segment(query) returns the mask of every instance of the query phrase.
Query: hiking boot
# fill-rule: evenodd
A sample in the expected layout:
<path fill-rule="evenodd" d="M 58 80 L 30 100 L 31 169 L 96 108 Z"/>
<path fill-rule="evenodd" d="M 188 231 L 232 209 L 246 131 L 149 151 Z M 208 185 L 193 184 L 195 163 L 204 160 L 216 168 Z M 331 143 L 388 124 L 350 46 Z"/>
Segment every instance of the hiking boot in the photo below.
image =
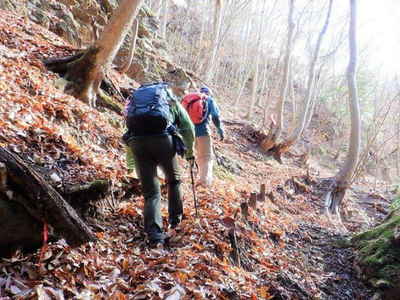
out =
<path fill-rule="evenodd" d="M 160 245 L 164 245 L 165 244 L 166 234 L 165 234 L 158 229 L 154 229 L 147 233 L 147 238 L 149 247 L 152 248 L 156 248 Z"/>
<path fill-rule="evenodd" d="M 149 248 L 160 248 L 164 246 L 165 244 L 165 239 L 163 238 L 159 239 L 149 239 L 148 242 Z"/>
<path fill-rule="evenodd" d="M 178 216 L 172 218 L 171 217 L 169 221 L 170 227 L 171 229 L 175 229 L 180 223 L 182 219 L 182 215 L 178 215 Z"/>

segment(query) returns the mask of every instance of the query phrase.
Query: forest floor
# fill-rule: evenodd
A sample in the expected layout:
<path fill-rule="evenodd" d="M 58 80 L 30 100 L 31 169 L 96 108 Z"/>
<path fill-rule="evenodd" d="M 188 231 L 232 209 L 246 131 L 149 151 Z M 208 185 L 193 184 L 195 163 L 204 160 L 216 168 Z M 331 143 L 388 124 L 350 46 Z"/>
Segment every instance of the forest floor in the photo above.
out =
<path fill-rule="evenodd" d="M 171 236 L 165 248 L 149 249 L 144 241 L 142 215 L 143 199 L 138 195 L 122 199 L 104 215 L 89 219 L 88 223 L 96 234 L 97 240 L 72 249 L 63 240 L 52 241 L 43 249 L 43 253 L 23 254 L 17 250 L 11 257 L 0 259 L 0 299 L 257 299 L 371 299 L 374 293 L 362 281 L 357 273 L 352 249 L 340 247 L 342 240 L 364 227 L 366 215 L 370 220 L 381 219 L 385 212 L 384 206 L 379 209 L 370 198 L 381 197 L 364 186 L 354 193 L 345 209 L 347 233 L 343 233 L 333 227 L 324 214 L 323 194 L 326 183 L 315 170 L 291 157 L 282 165 L 260 153 L 254 143 L 253 134 L 245 124 L 238 122 L 225 122 L 226 138 L 223 142 L 215 140 L 214 148 L 217 160 L 214 186 L 207 190 L 198 188 L 199 216 L 195 216 L 189 173 L 183 160 L 182 166 L 185 207 L 185 220 L 174 230 L 167 233 Z M 84 182 L 98 178 L 110 178 L 117 188 L 122 180 L 136 182 L 134 178 L 126 177 L 123 146 L 120 141 L 121 127 L 114 124 L 123 120 L 113 112 L 95 110 L 57 89 L 58 76 L 46 70 L 41 62 L 43 57 L 68 55 L 72 50 L 53 35 L 21 18 L 0 11 L 0 115 L 0 145 L 16 151 L 29 161 L 57 171 L 65 181 Z M 250 193 L 259 191 L 261 184 L 266 184 L 267 198 L 250 207 L 249 203 Z M 162 211 L 165 221 L 167 214 L 165 200 Z"/>

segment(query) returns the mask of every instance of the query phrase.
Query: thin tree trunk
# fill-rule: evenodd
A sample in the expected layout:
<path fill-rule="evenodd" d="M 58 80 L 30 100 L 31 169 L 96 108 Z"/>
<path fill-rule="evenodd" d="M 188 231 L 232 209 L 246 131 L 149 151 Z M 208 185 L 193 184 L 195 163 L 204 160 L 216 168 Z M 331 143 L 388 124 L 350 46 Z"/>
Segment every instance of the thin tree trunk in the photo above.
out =
<path fill-rule="evenodd" d="M 134 22 L 132 30 L 132 38 L 128 54 L 127 59 L 125 63 L 121 68 L 120 72 L 122 73 L 126 73 L 129 69 L 132 63 L 134 56 L 136 45 L 137 37 L 138 33 L 139 23 L 137 19 Z"/>
<path fill-rule="evenodd" d="M 240 85 L 238 94 L 234 103 L 235 112 L 235 116 L 238 111 L 239 111 L 238 106 L 243 94 L 243 92 L 245 89 L 246 84 L 251 73 L 251 68 L 249 68 L 247 64 L 249 49 L 250 38 L 252 25 L 252 18 L 248 18 L 245 29 L 243 39 L 244 37 L 244 44 L 242 58 L 240 68 L 241 72 L 239 74 L 239 81 Z M 245 73 L 241 79 L 240 77 L 241 73 Z M 252 7 L 251 12 L 253 12 L 253 8 Z"/>
<path fill-rule="evenodd" d="M 269 101 L 265 103 L 264 110 L 264 114 L 262 122 L 260 124 L 260 129 L 264 128 L 267 124 L 267 120 L 269 115 L 270 101 L 271 100 L 274 93 L 274 86 L 279 84 L 273 84 L 273 79 L 275 74 L 279 74 L 279 70 L 280 64 L 282 58 L 282 54 L 281 54 L 277 60 L 275 65 L 272 71 L 269 73 L 268 78 L 269 85 L 268 90 L 267 97 L 266 97 Z M 275 126 L 275 120 L 272 125 Z M 272 119 L 274 117 L 270 116 L 271 120 Z M 283 51 L 280 51 L 280 53 L 283 53 Z"/>
<path fill-rule="evenodd" d="M 301 115 L 301 119 L 298 125 L 284 142 L 277 147 L 277 151 L 279 151 L 279 155 L 284 152 L 285 152 L 295 143 L 299 140 L 305 128 L 305 126 L 311 105 L 313 91 L 315 86 L 315 70 L 323 38 L 328 28 L 332 7 L 333 0 L 330 0 L 326 17 L 325 22 L 319 35 L 317 41 L 314 51 L 309 70 L 307 86 L 307 89 L 304 101 L 304 109 Z"/>
<path fill-rule="evenodd" d="M 294 83 L 293 74 L 293 70 L 290 70 L 289 75 L 289 98 L 291 101 L 292 108 L 291 125 L 291 131 L 295 127 L 297 119 L 296 118 L 296 101 Z"/>
<path fill-rule="evenodd" d="M 224 5 L 224 0 L 215 0 L 215 11 L 214 18 L 213 39 L 213 43 L 211 52 L 211 56 L 209 62 L 208 69 L 206 73 L 206 80 L 207 82 L 211 82 L 214 76 L 214 72 L 216 60 L 218 52 L 219 39 L 221 26 L 222 22 L 222 17 Z"/>
<path fill-rule="evenodd" d="M 263 99 L 265 98 L 267 86 L 268 72 L 268 60 L 265 58 L 264 72 L 262 77 L 261 92 L 261 96 L 257 98 L 256 105 L 257 106 L 261 108 L 262 108 Z"/>
<path fill-rule="evenodd" d="M 397 149 L 396 158 L 396 173 L 397 177 L 400 177 L 400 151 L 398 150 Z M 397 145 L 400 145 L 400 123 L 397 119 L 397 129 L 396 127 L 397 131 L 396 133 L 397 137 Z M 400 117 L 400 112 L 399 115 L 398 113 L 399 117 Z"/>
<path fill-rule="evenodd" d="M 269 151 L 276 146 L 276 142 L 277 142 L 282 132 L 283 125 L 283 121 L 284 105 L 287 98 L 289 78 L 289 72 L 291 60 L 292 48 L 293 34 L 295 26 L 293 19 L 294 7 L 294 0 L 289 0 L 288 28 L 288 32 L 284 64 L 284 68 L 282 85 L 281 89 L 280 98 L 276 105 L 275 109 L 277 117 L 276 125 L 271 128 L 269 133 L 266 139 L 261 142 L 261 146 L 264 151 Z"/>
<path fill-rule="evenodd" d="M 203 17 L 205 18 L 201 18 L 201 26 L 200 35 L 198 40 L 196 44 L 197 53 L 195 55 L 196 59 L 195 60 L 194 67 L 194 71 L 198 71 L 196 72 L 200 73 L 202 67 L 200 64 L 202 58 L 204 38 L 205 33 L 206 29 L 207 22 L 207 18 Z M 203 13 L 204 12 L 200 11 L 200 15 L 203 15 Z M 202 6 L 199 7 L 202 8 Z"/>
<path fill-rule="evenodd" d="M 317 101 L 317 98 L 319 98 L 322 88 L 322 82 L 321 78 L 322 70 L 322 65 L 319 71 L 320 76 L 319 74 L 318 80 L 317 78 L 314 83 L 313 92 L 311 98 L 311 106 L 309 110 L 308 109 L 308 114 L 306 117 L 306 122 L 304 130 L 308 129 L 310 125 L 315 109 Z"/>
<path fill-rule="evenodd" d="M 221 0 L 223 6 L 222 6 L 220 19 L 220 24 L 217 47 L 217 54 L 218 54 L 218 50 L 222 48 L 223 46 L 225 34 L 223 34 L 222 29 L 222 24 L 226 24 L 227 14 L 227 6 L 226 4 L 230 4 L 228 0 L 227 3 L 224 2 L 224 0 Z M 213 78 L 216 78 L 217 81 L 219 77 L 221 58 L 222 60 L 222 55 L 216 55 L 214 65 Z M 224 32 L 228 32 L 230 26 L 226 26 L 226 31 Z M 227 80 L 223 80 L 224 83 Z M 224 75 L 227 76 L 226 72 Z"/>
<path fill-rule="evenodd" d="M 154 1 L 157 2 L 154 7 L 152 7 L 153 12 L 154 10 L 155 17 L 160 18 L 161 13 L 163 5 L 163 0 L 159 0 L 161 1 Z"/>
<path fill-rule="evenodd" d="M 162 5 L 163 9 L 163 13 L 161 29 L 161 35 L 164 40 L 166 39 L 167 33 L 168 14 L 169 6 L 169 0 L 161 0 L 163 1 Z"/>
<path fill-rule="evenodd" d="M 349 103 L 351 115 L 351 130 L 349 150 L 344 164 L 336 176 L 336 182 L 334 187 L 327 199 L 329 211 L 333 212 L 339 216 L 339 207 L 345 195 L 346 190 L 350 186 L 353 179 L 354 172 L 358 162 L 360 150 L 360 143 L 361 129 L 360 112 L 356 80 L 357 50 L 356 30 L 357 2 L 356 0 L 350 0 L 350 17 L 349 40 L 349 45 L 350 57 L 347 72 L 347 77 L 349 93 Z"/>
<path fill-rule="evenodd" d="M 258 38 L 256 50 L 256 56 L 254 70 L 254 75 L 252 85 L 252 89 L 250 105 L 249 105 L 247 113 L 245 117 L 247 119 L 251 119 L 252 117 L 256 100 L 258 88 L 259 74 L 259 67 L 261 56 L 261 51 L 262 33 L 264 25 L 264 22 L 266 18 L 266 5 L 267 1 L 264 1 L 263 7 L 262 18 L 260 25 L 258 34 Z"/>

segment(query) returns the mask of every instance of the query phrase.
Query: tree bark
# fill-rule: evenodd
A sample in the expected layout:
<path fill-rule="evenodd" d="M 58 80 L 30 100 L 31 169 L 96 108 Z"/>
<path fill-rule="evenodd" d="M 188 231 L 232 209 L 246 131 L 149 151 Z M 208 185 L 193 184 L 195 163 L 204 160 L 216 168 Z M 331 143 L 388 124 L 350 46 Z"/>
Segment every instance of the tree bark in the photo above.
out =
<path fill-rule="evenodd" d="M 0 147 L 0 161 L 5 165 L 7 174 L 7 191 L 0 191 L 7 196 L 10 201 L 16 202 L 24 207 L 29 214 L 39 222 L 46 222 L 52 226 L 56 232 L 63 236 L 72 247 L 94 239 L 95 237 L 90 229 L 81 219 L 76 213 L 74 209 L 64 200 L 56 190 L 51 186 L 34 170 L 25 163 L 21 158 L 5 149 Z"/>
<path fill-rule="evenodd" d="M 252 25 L 253 18 L 249 17 L 246 22 L 243 34 L 243 45 L 244 43 L 242 58 L 240 61 L 239 74 L 238 72 L 239 85 L 238 94 L 236 98 L 234 103 L 235 113 L 235 117 L 237 117 L 238 112 L 242 110 L 239 109 L 239 103 L 241 99 L 251 72 L 251 68 L 249 68 L 247 63 L 249 54 L 249 48 L 250 40 Z M 255 8 L 254 2 L 250 9 L 251 11 L 250 13 L 252 16 Z M 243 77 L 241 78 L 241 73 L 244 73 Z"/>
<path fill-rule="evenodd" d="M 215 5 L 214 24 L 212 41 L 213 41 L 212 49 L 207 72 L 206 73 L 206 82 L 211 82 L 214 76 L 215 63 L 216 61 L 218 52 L 220 35 L 224 5 L 224 0 L 215 0 Z"/>
<path fill-rule="evenodd" d="M 129 69 L 131 65 L 133 60 L 136 47 L 137 35 L 138 35 L 139 23 L 137 19 L 135 19 L 132 30 L 132 38 L 128 54 L 127 59 L 124 65 L 122 67 L 121 65 L 120 72 L 122 73 L 126 73 Z"/>
<path fill-rule="evenodd" d="M 333 0 L 330 0 L 325 21 L 321 31 L 319 34 L 314 51 L 310 65 L 309 70 L 307 85 L 307 89 L 304 101 L 304 108 L 299 123 L 286 140 L 277 146 L 275 149 L 280 155 L 285 152 L 294 144 L 299 140 L 305 128 L 306 122 L 310 112 L 313 92 L 315 87 L 315 70 L 323 38 L 328 28 L 332 7 Z"/>
<path fill-rule="evenodd" d="M 99 38 L 83 55 L 81 54 L 77 60 L 68 60 L 63 67 L 59 62 L 57 68 L 65 71 L 65 75 L 66 79 L 74 83 L 72 94 L 93 106 L 95 106 L 96 97 L 105 74 L 106 69 L 110 66 L 118 51 L 138 12 L 140 6 L 143 0 L 122 0 L 119 6 L 114 13 L 110 21 L 105 27 Z"/>
<path fill-rule="evenodd" d="M 167 27 L 168 19 L 169 1 L 171 0 L 162 0 L 162 5 L 163 15 L 161 29 L 161 35 L 164 40 L 166 39 L 167 35 Z"/>
<path fill-rule="evenodd" d="M 263 95 L 267 80 L 267 70 L 268 62 L 265 63 L 265 66 L 263 78 L 261 85 L 261 89 L 259 89 L 259 79 L 258 81 L 259 73 L 259 66 L 261 58 L 262 38 L 261 39 L 262 34 L 266 32 L 266 24 L 268 25 L 267 21 L 271 18 L 278 2 L 279 1 L 275 0 L 270 12 L 267 17 L 267 1 L 264 1 L 262 15 L 262 20 L 260 24 L 260 30 L 259 28 L 258 38 L 255 71 L 254 79 L 252 89 L 251 102 L 247 113 L 246 118 L 251 119 L 254 108 L 254 105 L 260 106 L 262 102 Z M 257 90 L 261 90 L 261 94 L 257 95 Z"/>
<path fill-rule="evenodd" d="M 266 16 L 266 5 L 267 1 L 264 1 L 263 8 L 262 16 L 262 20 L 260 24 L 256 49 L 256 56 L 254 68 L 254 75 L 252 84 L 251 95 L 251 99 L 246 116 L 244 117 L 247 119 L 251 119 L 253 113 L 254 107 L 256 100 L 258 88 L 259 76 L 259 67 L 261 56 L 261 51 L 262 33 Z"/>
<path fill-rule="evenodd" d="M 284 105 L 286 101 L 288 92 L 288 88 L 290 67 L 292 50 L 293 34 L 295 27 L 293 19 L 294 9 L 294 0 L 290 0 L 289 3 L 288 26 L 288 32 L 285 57 L 284 62 L 283 80 L 281 89 L 280 98 L 276 105 L 275 111 L 277 116 L 276 125 L 271 127 L 268 136 L 262 143 L 262 149 L 265 151 L 269 151 L 275 147 L 278 140 L 282 132 L 283 125 L 283 121 Z"/>
<path fill-rule="evenodd" d="M 360 148 L 361 123 L 360 118 L 360 112 L 357 87 L 356 82 L 357 50 L 356 30 L 357 14 L 357 0 L 350 0 L 350 15 L 349 38 L 349 48 L 350 56 L 347 71 L 347 78 L 349 93 L 349 103 L 351 115 L 351 130 L 349 150 L 344 164 L 336 176 L 336 181 L 328 196 L 326 204 L 329 212 L 334 213 L 340 217 L 339 209 L 346 192 L 346 191 L 351 184 L 356 166 L 359 158 Z"/>

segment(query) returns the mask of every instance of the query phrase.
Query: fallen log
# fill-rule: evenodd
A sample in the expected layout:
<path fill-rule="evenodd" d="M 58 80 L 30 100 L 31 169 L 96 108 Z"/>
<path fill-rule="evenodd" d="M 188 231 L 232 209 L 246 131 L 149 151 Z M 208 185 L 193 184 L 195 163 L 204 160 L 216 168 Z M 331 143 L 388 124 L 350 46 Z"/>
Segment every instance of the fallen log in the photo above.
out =
<path fill-rule="evenodd" d="M 6 183 L 2 182 L 2 186 L 0 193 L 3 193 L 3 199 L 20 204 L 25 209 L 28 214 L 40 223 L 45 222 L 52 226 L 57 234 L 61 235 L 71 246 L 76 246 L 94 239 L 95 237 L 91 230 L 82 220 L 75 211 L 51 185 L 45 181 L 41 175 L 27 164 L 17 155 L 0 146 L 0 161 L 6 169 L 7 176 Z"/>

